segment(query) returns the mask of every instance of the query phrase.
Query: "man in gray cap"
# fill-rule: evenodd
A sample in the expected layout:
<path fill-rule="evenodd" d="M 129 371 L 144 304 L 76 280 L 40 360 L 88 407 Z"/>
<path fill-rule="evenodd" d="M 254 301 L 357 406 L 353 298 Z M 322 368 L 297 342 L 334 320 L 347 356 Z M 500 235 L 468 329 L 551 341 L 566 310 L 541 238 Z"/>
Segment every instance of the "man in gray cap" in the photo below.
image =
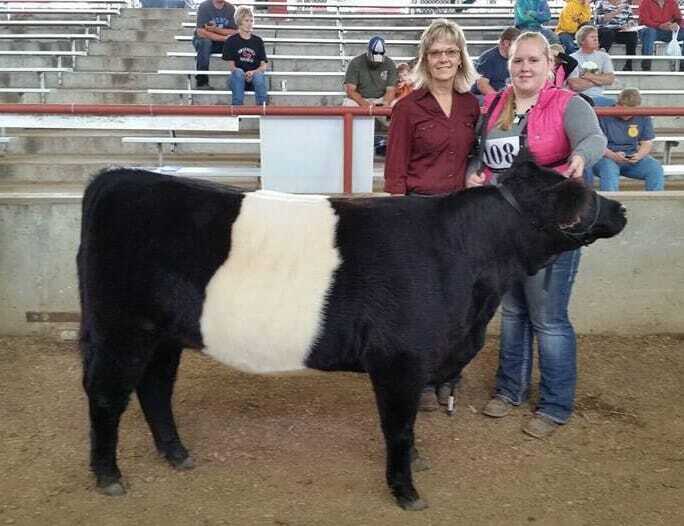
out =
<path fill-rule="evenodd" d="M 343 102 L 343 106 L 359 106 L 366 107 L 372 105 L 382 105 L 389 106 L 395 96 L 395 88 L 397 81 L 397 75 L 396 66 L 393 60 L 386 56 L 384 38 L 375 36 L 370 39 L 367 52 L 358 56 L 351 60 L 346 70 L 344 82 L 346 97 Z"/>

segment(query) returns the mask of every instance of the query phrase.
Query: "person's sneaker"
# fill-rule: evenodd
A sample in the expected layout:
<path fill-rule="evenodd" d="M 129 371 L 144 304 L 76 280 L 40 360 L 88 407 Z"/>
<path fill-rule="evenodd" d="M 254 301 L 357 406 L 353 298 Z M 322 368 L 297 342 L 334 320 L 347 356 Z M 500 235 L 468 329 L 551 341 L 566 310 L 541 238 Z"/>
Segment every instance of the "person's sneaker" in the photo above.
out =
<path fill-rule="evenodd" d="M 447 406 L 449 398 L 451 394 L 451 382 L 447 382 L 439 385 L 437 389 L 437 399 L 439 404 L 443 406 Z M 458 387 L 457 385 L 454 392 L 455 399 L 458 391 Z"/>
<path fill-rule="evenodd" d="M 508 401 L 498 397 L 494 397 L 487 403 L 483 409 L 482 413 L 487 416 L 495 418 L 500 418 L 508 415 L 511 411 L 514 405 Z"/>
<path fill-rule="evenodd" d="M 207 83 L 208 84 L 197 84 L 195 89 L 200 90 L 213 91 L 214 89 L 211 85 Z"/>
<path fill-rule="evenodd" d="M 627 60 L 624 65 L 622 71 L 633 71 L 633 65 L 631 60 Z"/>
<path fill-rule="evenodd" d="M 651 71 L 651 59 L 643 59 L 641 62 L 641 70 L 644 71 Z"/>
<path fill-rule="evenodd" d="M 560 424 L 559 424 L 547 417 L 539 415 L 535 415 L 530 419 L 527 422 L 522 428 L 523 433 L 538 439 L 544 439 L 548 437 L 556 431 Z"/>
<path fill-rule="evenodd" d="M 439 405 L 436 394 L 434 389 L 425 389 L 422 391 L 418 407 L 419 411 L 427 412 L 431 412 L 435 411 L 439 409 Z"/>

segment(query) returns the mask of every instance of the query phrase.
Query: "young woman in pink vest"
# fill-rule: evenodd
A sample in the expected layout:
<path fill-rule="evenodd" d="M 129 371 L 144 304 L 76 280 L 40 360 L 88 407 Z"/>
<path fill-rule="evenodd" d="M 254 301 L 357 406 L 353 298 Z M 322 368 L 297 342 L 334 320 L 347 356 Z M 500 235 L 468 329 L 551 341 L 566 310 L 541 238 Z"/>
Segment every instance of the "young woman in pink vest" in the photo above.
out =
<path fill-rule="evenodd" d="M 595 114 L 589 104 L 571 91 L 554 86 L 552 80 L 554 62 L 546 39 L 540 33 L 528 32 L 522 34 L 512 45 L 509 58 L 511 85 L 494 96 L 485 99 L 481 127 L 482 165 L 480 171 L 468 177 L 467 186 L 495 183 L 497 174 L 509 168 L 521 148 L 527 148 L 539 164 L 555 170 L 571 178 L 581 180 L 584 169 L 600 159 L 606 145 Z M 522 431 L 537 438 L 544 438 L 569 419 L 574 407 L 576 376 L 576 340 L 574 330 L 568 316 L 568 306 L 575 276 L 579 267 L 580 251 L 565 252 L 552 264 L 515 285 L 502 299 L 502 335 L 495 396 L 484 408 L 483 413 L 494 418 L 508 415 L 514 407 L 526 402 L 529 394 L 533 359 L 533 339 L 538 341 L 541 379 L 538 400 L 533 417 L 524 424 Z"/>

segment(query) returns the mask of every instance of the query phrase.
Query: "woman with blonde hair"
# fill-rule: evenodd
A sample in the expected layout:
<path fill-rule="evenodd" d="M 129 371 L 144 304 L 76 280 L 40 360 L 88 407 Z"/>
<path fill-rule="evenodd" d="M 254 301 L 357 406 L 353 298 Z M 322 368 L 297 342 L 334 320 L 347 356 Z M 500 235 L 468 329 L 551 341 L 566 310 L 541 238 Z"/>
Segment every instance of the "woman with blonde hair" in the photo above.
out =
<path fill-rule="evenodd" d="M 420 41 L 418 60 L 414 70 L 414 91 L 399 101 L 393 109 L 389 131 L 385 172 L 385 191 L 395 195 L 421 195 L 426 196 L 457 191 L 464 188 L 467 160 L 475 142 L 475 128 L 480 113 L 477 99 L 469 91 L 477 75 L 468 53 L 464 35 L 458 24 L 442 19 L 434 21 L 423 33 Z M 419 405 L 422 410 L 436 410 L 439 402 L 446 405 L 455 377 L 449 382 L 442 384 L 437 391 L 435 385 L 428 385 Z M 434 382 L 443 382 L 450 378 L 434 378 Z"/>
<path fill-rule="evenodd" d="M 484 101 L 480 145 L 482 163 L 481 172 L 468 177 L 468 186 L 477 186 L 495 180 L 497 174 L 508 169 L 522 149 L 528 151 L 539 164 L 581 182 L 584 168 L 592 165 L 601 158 L 606 144 L 595 113 L 589 104 L 574 92 L 554 86 L 551 80 L 554 64 L 547 39 L 539 33 L 529 32 L 521 34 L 512 45 L 508 59 L 512 84 L 495 96 L 488 96 Z M 534 338 L 538 341 L 540 377 L 539 399 L 533 416 L 523 427 L 524 432 L 536 438 L 544 438 L 569 419 L 574 409 L 576 377 L 576 340 L 574 330 L 568 316 L 568 307 L 580 256 L 579 249 L 561 254 L 555 262 L 513 286 L 503 297 L 501 343 L 495 395 L 482 412 L 489 417 L 503 417 L 528 399 L 530 389 Z"/>

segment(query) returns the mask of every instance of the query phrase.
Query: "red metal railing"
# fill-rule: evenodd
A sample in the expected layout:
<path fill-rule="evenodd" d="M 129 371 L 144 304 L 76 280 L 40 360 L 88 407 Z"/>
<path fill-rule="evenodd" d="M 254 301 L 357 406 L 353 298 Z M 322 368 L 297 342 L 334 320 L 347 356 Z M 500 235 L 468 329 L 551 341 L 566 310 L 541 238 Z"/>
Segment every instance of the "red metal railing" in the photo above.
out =
<path fill-rule="evenodd" d="M 262 106 L 169 105 L 53 104 L 0 104 L 0 113 L 39 114 L 106 115 L 146 115 L 151 117 L 164 115 L 227 116 L 253 115 L 272 116 L 296 116 L 323 117 L 338 116 L 343 119 L 343 191 L 348 194 L 352 192 L 353 118 L 357 116 L 370 117 L 391 115 L 391 109 L 382 107 L 354 107 Z M 615 107 L 595 108 L 598 115 L 611 115 L 684 116 L 684 107 L 639 107 L 635 108 Z"/>

